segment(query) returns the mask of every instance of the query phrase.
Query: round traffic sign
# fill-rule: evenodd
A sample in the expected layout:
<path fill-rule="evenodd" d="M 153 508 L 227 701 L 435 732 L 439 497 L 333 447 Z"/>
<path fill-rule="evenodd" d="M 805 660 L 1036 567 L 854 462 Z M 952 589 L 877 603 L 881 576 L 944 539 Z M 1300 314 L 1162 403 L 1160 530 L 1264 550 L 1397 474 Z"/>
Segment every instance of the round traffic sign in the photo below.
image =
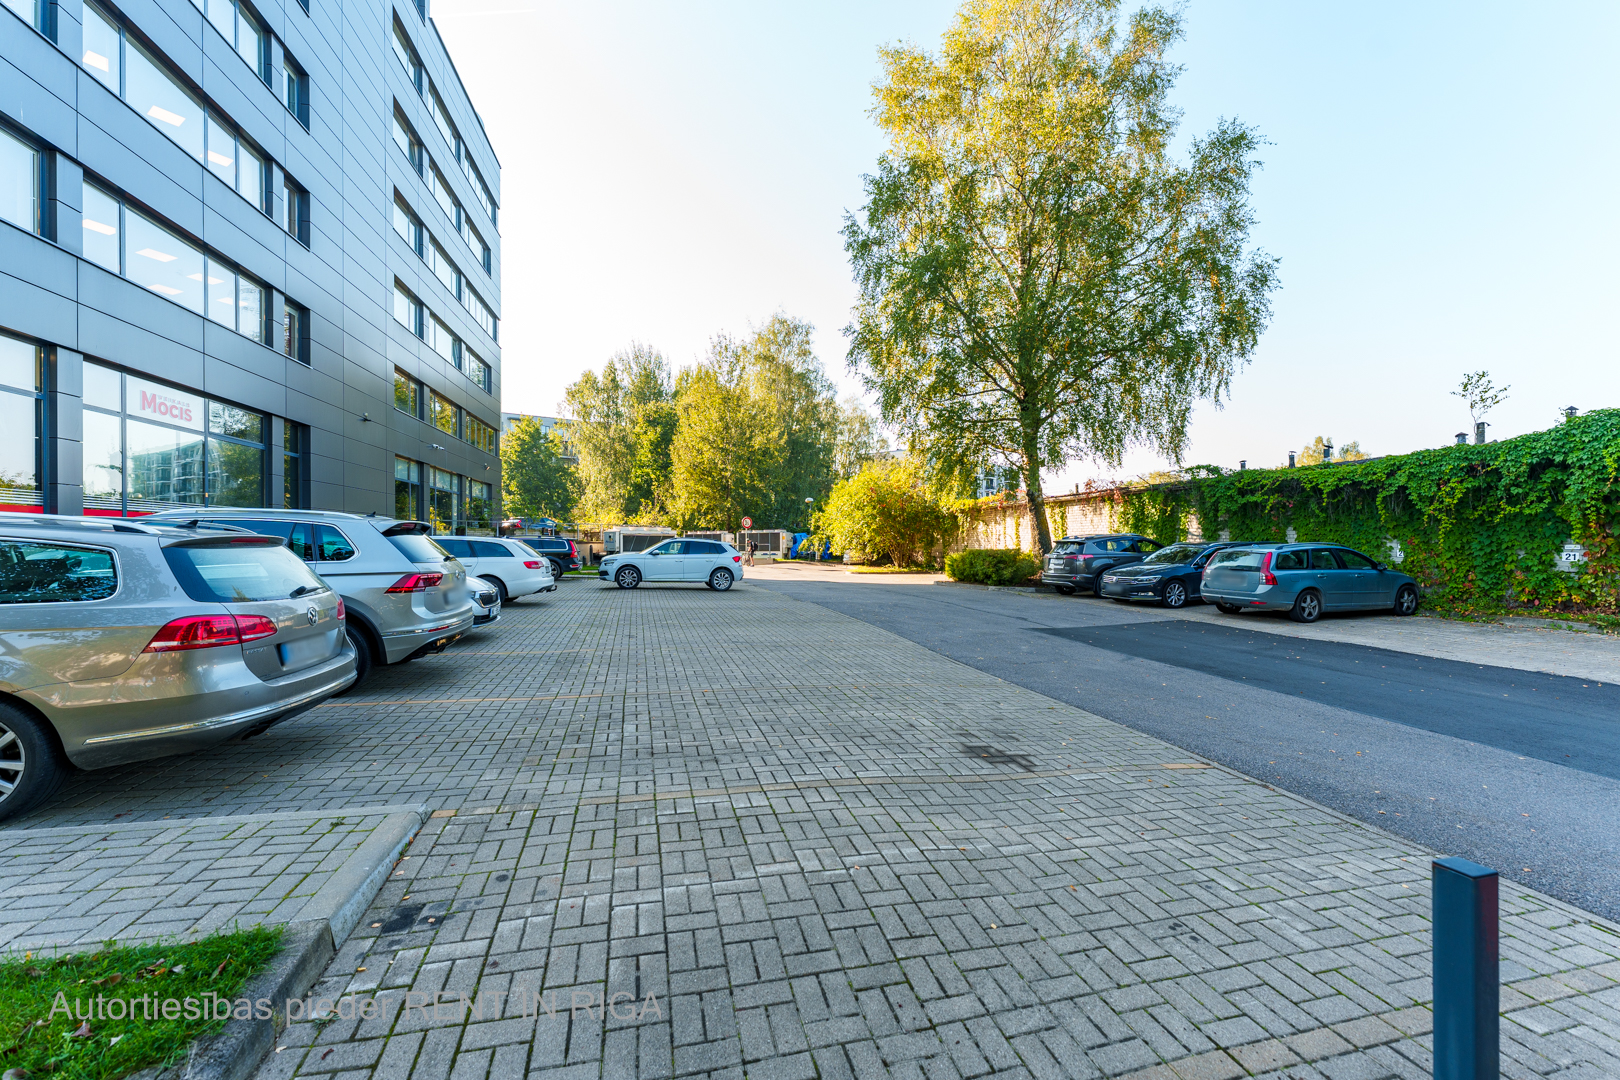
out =
<path fill-rule="evenodd" d="M 750 529 L 753 523 L 751 517 L 744 516 L 741 521 L 742 528 L 746 529 Z"/>

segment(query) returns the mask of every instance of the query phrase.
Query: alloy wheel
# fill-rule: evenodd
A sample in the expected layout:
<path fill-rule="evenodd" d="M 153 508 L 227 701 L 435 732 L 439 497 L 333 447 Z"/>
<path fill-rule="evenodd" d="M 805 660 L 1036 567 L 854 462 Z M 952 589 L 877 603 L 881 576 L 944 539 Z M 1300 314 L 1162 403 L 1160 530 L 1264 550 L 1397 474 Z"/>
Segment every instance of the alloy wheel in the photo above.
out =
<path fill-rule="evenodd" d="M 641 581 L 641 573 L 633 566 L 627 566 L 620 569 L 615 576 L 615 582 L 621 589 L 632 589 L 638 586 Z"/>
<path fill-rule="evenodd" d="M 711 588 L 717 591 L 726 591 L 733 585 L 733 576 L 730 571 L 721 568 L 713 571 L 708 583 Z"/>
<path fill-rule="evenodd" d="M 15 732 L 3 723 L 0 723 L 0 800 L 10 796 L 22 779 L 27 765 L 25 747 Z"/>
<path fill-rule="evenodd" d="M 1321 600 L 1319 595 L 1313 591 L 1307 591 L 1298 596 L 1291 614 L 1296 621 L 1307 623 L 1316 621 L 1321 612 Z"/>
<path fill-rule="evenodd" d="M 1187 598 L 1186 587 L 1180 582 L 1172 581 L 1166 585 L 1163 598 L 1165 606 L 1171 608 L 1180 608 L 1185 605 Z"/>
<path fill-rule="evenodd" d="M 1418 607 L 1419 596 L 1415 587 L 1408 585 L 1401 588 L 1397 595 L 1395 607 L 1397 613 L 1404 616 L 1414 614 Z"/>

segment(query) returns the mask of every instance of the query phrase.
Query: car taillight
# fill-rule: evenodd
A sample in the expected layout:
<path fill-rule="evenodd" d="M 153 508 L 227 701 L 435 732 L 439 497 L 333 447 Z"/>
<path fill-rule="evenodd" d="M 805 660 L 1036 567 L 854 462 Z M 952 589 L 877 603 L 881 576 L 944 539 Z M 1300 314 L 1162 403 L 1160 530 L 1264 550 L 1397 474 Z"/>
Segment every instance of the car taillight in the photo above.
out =
<path fill-rule="evenodd" d="M 740 562 L 741 554 L 732 556 L 734 563 Z"/>
<path fill-rule="evenodd" d="M 524 563 L 525 567 L 532 570 L 541 568 L 542 562 L 535 560 L 526 560 Z"/>
<path fill-rule="evenodd" d="M 411 573 L 402 577 L 386 590 L 387 593 L 404 593 L 421 592 L 439 585 L 443 577 L 442 573 Z"/>
<path fill-rule="evenodd" d="M 236 619 L 242 642 L 257 640 L 275 635 L 278 630 L 273 620 L 263 615 L 238 615 Z"/>
<path fill-rule="evenodd" d="M 184 617 L 173 621 L 160 628 L 143 651 L 149 653 L 190 650 L 238 644 L 275 635 L 278 629 L 273 621 L 263 615 L 207 615 Z"/>
<path fill-rule="evenodd" d="M 337 601 L 336 614 L 337 621 L 344 621 L 346 617 L 346 608 L 343 600 L 340 596 Z"/>
<path fill-rule="evenodd" d="M 1277 585 L 1277 579 L 1271 571 L 1273 553 L 1268 551 L 1265 555 L 1263 559 L 1261 570 L 1262 583 L 1266 585 Z"/>

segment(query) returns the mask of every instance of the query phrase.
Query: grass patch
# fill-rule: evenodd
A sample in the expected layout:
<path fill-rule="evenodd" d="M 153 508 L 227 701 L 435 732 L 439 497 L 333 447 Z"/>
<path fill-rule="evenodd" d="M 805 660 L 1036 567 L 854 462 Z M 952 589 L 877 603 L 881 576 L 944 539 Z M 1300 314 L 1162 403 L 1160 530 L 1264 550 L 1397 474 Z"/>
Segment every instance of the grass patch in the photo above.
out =
<path fill-rule="evenodd" d="M 846 568 L 852 573 L 867 574 L 930 574 L 939 572 L 938 568 L 917 566 L 912 567 L 874 566 L 851 566 Z"/>
<path fill-rule="evenodd" d="M 25 1069 L 29 1075 L 78 1080 L 112 1080 L 151 1066 L 167 1066 L 183 1061 L 193 1040 L 221 1030 L 228 1018 L 203 1015 L 216 999 L 235 999 L 251 977 L 264 970 L 280 948 L 281 928 L 257 928 L 191 942 L 118 947 L 111 944 L 97 951 L 50 958 L 33 954 L 0 961 L 0 1070 Z"/>

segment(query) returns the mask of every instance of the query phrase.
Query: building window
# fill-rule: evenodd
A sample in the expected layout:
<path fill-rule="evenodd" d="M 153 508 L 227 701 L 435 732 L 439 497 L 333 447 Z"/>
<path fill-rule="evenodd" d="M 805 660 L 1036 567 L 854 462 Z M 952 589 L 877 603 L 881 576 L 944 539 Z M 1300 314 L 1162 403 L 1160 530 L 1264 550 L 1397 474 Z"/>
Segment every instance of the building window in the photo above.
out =
<path fill-rule="evenodd" d="M 467 534 L 480 535 L 490 535 L 492 531 L 493 500 L 491 484 L 470 479 L 466 483 L 465 525 Z"/>
<path fill-rule="evenodd" d="M 393 47 L 396 57 L 403 67 L 412 86 L 419 95 L 423 92 L 424 82 L 422 66 L 410 42 L 402 25 L 396 20 L 393 29 Z"/>
<path fill-rule="evenodd" d="M 478 324 L 489 335 L 492 340 L 497 340 L 498 322 L 494 315 L 477 294 L 472 289 L 463 289 L 463 304 Z"/>
<path fill-rule="evenodd" d="M 264 285 L 212 252 L 194 245 L 163 225 L 128 206 L 98 186 L 86 181 L 82 188 L 83 257 L 261 344 L 270 345 L 269 291 Z"/>
<path fill-rule="evenodd" d="M 267 163 L 264 157 L 243 142 L 231 124 L 214 114 L 208 113 L 185 87 L 138 45 L 127 40 L 120 24 L 91 4 L 83 6 L 83 51 L 80 62 L 84 69 L 138 111 L 167 136 L 264 213 L 272 213 L 267 203 Z M 208 0 L 237 19 L 229 0 Z M 267 56 L 267 47 L 262 37 L 258 49 Z"/>
<path fill-rule="evenodd" d="M 422 305 L 404 286 L 396 281 L 393 313 L 396 320 L 412 334 L 420 338 L 424 333 Z"/>
<path fill-rule="evenodd" d="M 310 202 L 308 192 L 295 182 L 291 177 L 284 174 L 284 217 L 283 226 L 292 237 L 305 247 L 310 247 Z"/>
<path fill-rule="evenodd" d="M 461 477 L 430 466 L 429 471 L 429 520 L 435 532 L 459 534 L 463 526 L 460 501 Z"/>
<path fill-rule="evenodd" d="M 201 505 L 258 507 L 265 505 L 267 419 L 262 414 L 87 362 L 85 366 L 83 488 L 87 514 L 145 514 L 172 507 Z"/>
<path fill-rule="evenodd" d="M 422 496 L 422 467 L 420 463 L 396 456 L 395 463 L 395 498 L 394 517 L 403 520 L 423 520 Z"/>
<path fill-rule="evenodd" d="M 308 478 L 307 461 L 308 430 L 306 426 L 288 421 L 284 426 L 283 468 L 284 476 L 282 506 L 289 509 L 304 508 L 306 500 L 304 494 Z"/>
<path fill-rule="evenodd" d="M 426 340 L 430 347 L 444 359 L 453 366 L 459 366 L 459 341 L 446 325 L 437 316 L 429 316 L 426 321 Z"/>
<path fill-rule="evenodd" d="M 437 242 L 433 242 L 424 249 L 425 262 L 454 298 L 461 298 L 461 276 L 454 264 Z"/>
<path fill-rule="evenodd" d="M 427 418 L 436 428 L 453 437 L 460 437 L 460 428 L 461 410 L 454 404 L 434 391 L 429 390 L 427 394 Z"/>
<path fill-rule="evenodd" d="M 41 392 L 42 350 L 32 342 L 0 333 L 0 430 L 6 431 L 6 438 L 0 441 L 0 510 L 38 512 L 43 506 L 41 476 Z"/>
<path fill-rule="evenodd" d="M 475 260 L 487 273 L 491 272 L 491 263 L 490 250 L 478 232 L 471 224 L 464 221 L 461 234 L 469 249 L 473 254 Z"/>
<path fill-rule="evenodd" d="M 422 145 L 396 106 L 393 122 L 393 136 L 395 142 L 410 163 L 413 170 L 419 175 L 423 174 L 425 157 Z"/>
<path fill-rule="evenodd" d="M 396 408 L 418 419 L 422 417 L 421 409 L 422 403 L 421 384 L 402 369 L 394 368 L 394 404 Z"/>
<path fill-rule="evenodd" d="M 39 32 L 55 40 L 49 26 L 49 8 L 47 0 L 3 0 L 4 5 L 12 10 L 22 19 Z"/>
<path fill-rule="evenodd" d="M 420 258 L 425 252 L 424 231 L 420 222 L 401 197 L 397 193 L 393 209 L 393 222 L 395 230 L 407 244 Z"/>
<path fill-rule="evenodd" d="M 35 148 L 0 129 L 0 218 L 28 231 L 36 233 L 40 231 L 41 173 L 40 156 Z"/>
<path fill-rule="evenodd" d="M 464 416 L 466 428 L 466 441 L 477 448 L 491 454 L 496 453 L 496 430 L 467 412 Z"/>
<path fill-rule="evenodd" d="M 427 96 L 430 115 L 454 155 L 459 145 L 459 137 L 448 115 L 442 99 L 435 88 L 430 85 Z"/>
<path fill-rule="evenodd" d="M 268 84 L 270 80 L 267 36 L 254 16 L 233 0 L 192 0 L 193 4 L 206 15 L 208 20 L 258 76 Z"/>
<path fill-rule="evenodd" d="M 285 297 L 282 324 L 282 347 L 285 355 L 304 365 L 310 365 L 310 337 L 309 314 L 307 309 Z"/>
<path fill-rule="evenodd" d="M 283 85 L 283 100 L 288 110 L 306 130 L 310 128 L 310 85 L 308 75 L 289 54 L 284 54 Z"/>
<path fill-rule="evenodd" d="M 429 165 L 428 176 L 430 191 L 449 219 L 459 230 L 461 220 L 460 207 L 437 165 Z"/>
<path fill-rule="evenodd" d="M 464 363 L 463 369 L 477 386 L 486 393 L 492 393 L 492 371 L 491 366 L 469 350 L 464 347 L 463 352 Z"/>

